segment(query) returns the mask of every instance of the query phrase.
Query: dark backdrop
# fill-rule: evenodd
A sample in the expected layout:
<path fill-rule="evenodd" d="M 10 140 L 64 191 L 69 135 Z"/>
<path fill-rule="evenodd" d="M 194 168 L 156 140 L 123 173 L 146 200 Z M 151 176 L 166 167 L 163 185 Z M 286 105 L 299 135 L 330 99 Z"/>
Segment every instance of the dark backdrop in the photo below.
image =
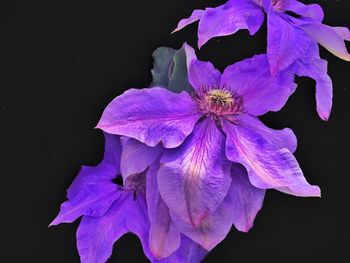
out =
<path fill-rule="evenodd" d="M 179 48 L 185 40 L 194 46 L 196 42 L 196 24 L 175 35 L 170 34 L 180 18 L 188 16 L 194 8 L 218 5 L 226 1 L 201 0 L 93 1 L 13 1 L 1 1 L 0 10 L 0 53 L 1 175 L 1 227 L 2 251 L 0 255 L 0 262 L 79 262 L 75 244 L 75 233 L 78 223 L 47 229 L 48 224 L 58 212 L 59 206 L 65 199 L 65 189 L 69 186 L 82 164 L 95 165 L 101 160 L 103 149 L 103 138 L 100 131 L 93 129 L 106 105 L 116 96 L 131 87 L 146 87 L 151 79 L 150 71 L 152 64 L 151 54 L 159 45 Z M 239 263 L 276 262 L 349 262 L 350 230 L 348 212 L 350 199 L 348 195 L 349 175 L 350 89 L 349 82 L 350 64 L 334 57 L 322 49 L 322 56 L 329 61 L 329 73 L 334 83 L 334 107 L 329 123 L 322 122 L 316 115 L 314 96 L 314 81 L 307 79 L 297 79 L 300 86 L 281 112 L 269 114 L 262 119 L 273 128 L 292 127 L 298 137 L 298 148 L 296 155 L 309 182 L 320 186 L 324 192 L 321 199 L 306 199 L 290 196 L 274 191 L 269 191 L 263 208 L 255 222 L 255 226 L 247 235 L 233 229 L 226 239 L 211 252 L 205 262 L 234 262 Z M 212 40 L 197 53 L 202 60 L 211 60 L 221 70 L 229 64 L 265 51 L 266 31 L 265 27 L 251 38 L 246 31 L 240 31 L 237 35 Z M 111 262 L 147 262 L 136 237 L 127 234 L 117 242 Z M 325 22 L 331 25 L 350 26 L 350 1 L 319 1 L 326 13 Z"/>

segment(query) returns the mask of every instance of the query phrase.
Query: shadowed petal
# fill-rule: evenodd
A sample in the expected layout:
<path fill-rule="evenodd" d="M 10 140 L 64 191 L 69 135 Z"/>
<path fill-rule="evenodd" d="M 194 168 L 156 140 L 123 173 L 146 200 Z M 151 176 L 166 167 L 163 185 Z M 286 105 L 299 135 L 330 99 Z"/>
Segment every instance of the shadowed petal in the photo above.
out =
<path fill-rule="evenodd" d="M 257 117 L 245 114 L 240 116 L 239 120 L 242 125 L 243 126 L 255 131 L 262 135 L 265 138 L 270 141 L 274 144 L 279 148 L 287 148 L 290 152 L 295 153 L 297 146 L 297 139 L 294 133 L 290 128 L 286 128 L 279 130 L 272 129 L 268 127 L 260 121 Z"/>
<path fill-rule="evenodd" d="M 140 90 L 132 89 L 127 91 L 122 95 L 114 99 L 106 108 L 97 127 L 109 133 L 121 135 L 134 138 L 150 146 L 155 146 L 161 141 L 166 148 L 171 148 L 179 146 L 192 131 L 195 124 L 201 116 L 195 103 L 187 92 L 176 94 L 162 88 L 150 88 Z"/>
<path fill-rule="evenodd" d="M 289 66 L 293 64 L 296 60 L 308 51 L 309 47 L 312 43 L 312 41 L 303 30 L 299 28 L 294 26 L 286 20 L 289 16 L 282 14 L 277 14 L 273 11 L 268 12 L 268 44 L 267 51 L 269 59 L 271 71 L 273 75 L 280 71 L 285 69 Z"/>
<path fill-rule="evenodd" d="M 257 55 L 250 59 L 246 59 L 227 67 L 223 74 L 220 86 L 230 88 L 235 93 L 243 98 L 244 111 L 253 115 L 262 115 L 270 111 L 278 111 L 283 107 L 290 95 L 295 90 L 296 86 L 293 73 L 288 71 L 284 71 L 280 72 L 273 77 L 270 72 L 268 59 L 266 55 Z"/>
<path fill-rule="evenodd" d="M 145 200 L 143 197 L 139 196 L 134 200 L 133 193 L 125 193 L 116 200 L 107 213 L 103 216 L 99 218 L 84 216 L 77 231 L 77 243 L 78 249 L 82 263 L 104 263 L 112 255 L 113 245 L 123 234 L 130 232 L 136 234 L 140 239 L 143 245 L 148 243 L 148 233 L 149 225 L 147 215 L 147 210 Z"/>
<path fill-rule="evenodd" d="M 187 223 L 196 226 L 200 225 L 209 213 L 215 211 L 218 207 L 227 193 L 231 180 L 229 173 L 230 165 L 224 154 L 224 138 L 220 131 L 216 128 L 215 123 L 210 119 L 206 119 L 198 124 L 193 132 L 180 147 L 166 152 L 161 160 L 162 164 L 158 173 L 158 183 L 160 192 L 163 198 L 170 210 L 180 217 Z"/>
<path fill-rule="evenodd" d="M 148 210 L 148 214 L 151 226 L 150 229 L 149 241 L 151 253 L 158 259 L 167 257 L 179 248 L 181 240 L 181 236 L 179 231 L 174 226 L 169 213 L 169 209 L 161 197 L 158 189 L 157 178 L 157 172 L 159 167 L 159 163 L 154 163 L 149 169 L 147 173 L 146 195 L 147 201 Z"/>
<path fill-rule="evenodd" d="M 245 168 L 237 164 L 231 166 L 232 185 L 231 186 L 229 195 L 231 199 L 230 201 L 232 206 L 233 214 L 233 223 L 239 231 L 248 232 L 253 225 L 255 217 L 262 207 L 265 194 L 265 190 L 260 189 L 253 186 L 250 182 Z"/>
<path fill-rule="evenodd" d="M 198 60 L 192 47 L 186 44 L 184 45 L 185 49 L 187 58 L 188 75 L 188 79 L 190 83 L 197 92 L 203 91 L 203 88 L 216 87 L 220 84 L 221 74 L 210 62 L 204 62 Z"/>
<path fill-rule="evenodd" d="M 163 149 L 160 144 L 155 147 L 150 147 L 134 139 L 128 138 L 123 136 L 121 139 L 123 147 L 121 158 L 121 172 L 123 176 L 124 180 L 130 175 L 140 173 L 144 171 L 161 155 Z"/>
<path fill-rule="evenodd" d="M 255 186 L 262 189 L 268 189 L 273 188 L 286 193 L 298 196 L 320 196 L 320 189 L 316 186 L 312 186 L 306 181 L 300 168 L 295 158 L 289 150 L 285 148 L 280 148 L 272 142 L 265 138 L 260 133 L 241 126 L 234 125 L 226 121 L 223 124 L 223 129 L 227 135 L 226 148 L 226 155 L 231 161 L 243 164 L 247 169 L 250 181 Z"/>
<path fill-rule="evenodd" d="M 252 1 L 251 2 L 243 0 L 232 0 L 225 4 L 216 8 L 207 8 L 200 18 L 199 26 L 198 31 L 198 46 L 200 47 L 204 45 L 207 41 L 214 37 L 221 36 L 225 36 L 230 35 L 235 33 L 241 29 L 245 29 L 249 30 L 250 34 L 253 35 L 257 32 L 262 24 L 264 19 L 264 15 L 262 11 L 257 4 Z"/>
<path fill-rule="evenodd" d="M 350 61 L 350 55 L 347 50 L 346 46 L 343 39 L 347 39 L 348 36 L 345 28 L 339 28 L 339 27 L 335 29 L 329 26 L 319 23 L 305 23 L 300 26 L 309 36 L 320 44 L 333 54 L 346 61 Z"/>

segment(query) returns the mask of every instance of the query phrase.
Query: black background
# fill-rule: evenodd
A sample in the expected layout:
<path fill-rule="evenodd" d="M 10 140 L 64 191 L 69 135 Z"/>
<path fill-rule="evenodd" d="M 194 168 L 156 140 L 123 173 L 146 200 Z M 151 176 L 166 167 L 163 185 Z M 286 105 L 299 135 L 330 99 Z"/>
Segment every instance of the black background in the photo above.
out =
<path fill-rule="evenodd" d="M 145 87 L 151 82 L 152 51 L 161 45 L 179 48 L 185 40 L 195 47 L 197 25 L 191 26 L 179 33 L 171 35 L 179 19 L 190 15 L 193 9 L 218 5 L 225 2 L 209 0 L 76 1 L 2 1 L 0 5 L 0 53 L 1 175 L 1 235 L 2 243 L 1 262 L 79 262 L 75 241 L 75 233 L 78 223 L 47 229 L 48 225 L 58 212 L 59 206 L 65 199 L 65 189 L 69 186 L 82 164 L 95 165 L 100 161 L 103 151 L 103 138 L 100 131 L 93 129 L 106 105 L 116 96 L 131 87 Z M 322 49 L 322 57 L 329 61 L 329 72 L 334 84 L 334 106 L 330 120 L 327 124 L 316 116 L 314 96 L 314 81 L 307 79 L 298 79 L 299 87 L 282 111 L 263 116 L 265 123 L 274 128 L 292 127 L 298 138 L 298 148 L 296 155 L 309 182 L 321 186 L 323 198 L 299 198 L 272 191 L 268 192 L 263 209 L 255 220 L 255 226 L 247 235 L 233 229 L 226 239 L 211 252 L 204 262 L 233 262 L 237 263 L 268 262 L 349 262 L 350 231 L 348 214 L 349 204 L 349 144 L 350 88 L 349 83 L 350 63 L 338 59 Z M 244 30 L 232 36 L 212 40 L 197 53 L 201 60 L 210 60 L 221 70 L 229 64 L 265 51 L 266 29 L 266 25 L 253 38 Z M 127 234 L 117 242 L 110 262 L 146 262 L 137 238 Z M 325 22 L 330 25 L 350 26 L 350 1 L 319 1 L 325 11 Z"/>

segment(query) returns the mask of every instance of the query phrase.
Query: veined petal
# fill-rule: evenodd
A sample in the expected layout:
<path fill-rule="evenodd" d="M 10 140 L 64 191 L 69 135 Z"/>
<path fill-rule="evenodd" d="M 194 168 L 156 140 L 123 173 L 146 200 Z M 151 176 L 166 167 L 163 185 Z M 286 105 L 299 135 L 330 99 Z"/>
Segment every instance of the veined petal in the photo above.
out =
<path fill-rule="evenodd" d="M 343 39 L 348 39 L 349 36 L 344 28 L 340 29 L 339 27 L 335 29 L 329 26 L 319 23 L 312 22 L 310 23 L 305 23 L 300 26 L 309 36 L 320 44 L 333 54 L 346 61 L 350 61 L 350 55 L 347 50 L 346 46 Z"/>
<path fill-rule="evenodd" d="M 156 146 L 161 141 L 166 148 L 173 148 L 179 146 L 192 131 L 195 124 L 201 115 L 195 103 L 187 92 L 183 92 L 179 94 L 174 93 L 162 88 L 150 88 L 140 90 L 132 89 L 127 91 L 122 95 L 114 99 L 106 108 L 97 127 L 109 133 L 121 135 L 134 138 L 150 146 Z"/>
<path fill-rule="evenodd" d="M 160 156 L 164 149 L 159 145 L 152 147 L 146 145 L 132 138 L 122 137 L 121 139 L 123 147 L 121 158 L 121 173 L 125 180 L 129 175 L 136 174 L 143 172 Z"/>
<path fill-rule="evenodd" d="M 304 177 L 302 172 L 295 158 L 289 150 L 285 148 L 280 148 L 272 142 L 265 138 L 260 133 L 241 126 L 234 125 L 226 121 L 223 124 L 223 129 L 227 135 L 226 148 L 226 155 L 231 161 L 243 164 L 247 169 L 250 181 L 255 186 L 262 189 L 268 189 L 273 188 L 286 193 L 304 197 L 311 196 L 320 197 L 320 190 L 317 186 L 313 186 L 308 183 Z"/>
<path fill-rule="evenodd" d="M 106 262 L 112 253 L 114 243 L 124 234 L 130 232 L 136 234 L 140 239 L 144 247 L 148 247 L 148 234 L 149 224 L 147 216 L 147 209 L 145 199 L 139 195 L 134 201 L 133 193 L 124 193 L 114 203 L 105 215 L 99 218 L 84 216 L 77 231 L 77 243 L 78 249 L 82 263 L 102 263 Z"/>
<path fill-rule="evenodd" d="M 226 195 L 231 181 L 230 174 L 230 164 L 224 154 L 224 137 L 215 125 L 214 121 L 210 119 L 206 119 L 198 124 L 193 132 L 180 147 L 166 151 L 161 161 L 162 163 L 158 173 L 158 183 L 161 196 L 168 206 L 170 210 L 183 219 L 185 222 L 194 226 L 199 226 L 204 219 L 212 212 L 216 210 Z"/>
<path fill-rule="evenodd" d="M 214 87 L 219 85 L 221 77 L 221 73 L 209 62 L 204 62 L 198 60 L 192 47 L 186 44 L 184 45 L 186 53 L 188 72 L 188 79 L 190 83 L 196 91 L 200 92 L 203 88 Z"/>
<path fill-rule="evenodd" d="M 260 189 L 253 186 L 250 182 L 245 168 L 237 164 L 231 165 L 231 173 L 232 181 L 229 195 L 230 197 L 231 208 L 233 211 L 232 220 L 234 225 L 239 231 L 248 232 L 253 225 L 255 217 L 262 207 L 265 194 L 265 190 Z"/>
<path fill-rule="evenodd" d="M 324 18 L 324 14 L 322 8 L 317 4 L 311 4 L 305 5 L 304 3 L 294 0 L 285 0 L 283 6 L 284 11 L 291 11 L 303 17 L 304 18 L 310 18 L 314 20 L 315 21 L 321 22 Z"/>
<path fill-rule="evenodd" d="M 280 71 L 285 69 L 294 63 L 301 56 L 306 53 L 312 43 L 312 41 L 303 30 L 299 28 L 294 26 L 285 19 L 288 19 L 288 15 L 284 14 L 278 14 L 274 11 L 270 10 L 268 14 L 268 38 L 267 51 L 270 64 L 271 71 L 273 75 Z"/>
<path fill-rule="evenodd" d="M 171 211 L 171 215 L 177 228 L 183 233 L 199 244 L 208 251 L 212 249 L 226 237 L 231 228 L 234 223 L 238 230 L 247 232 L 251 228 L 256 215 L 262 206 L 265 190 L 259 189 L 252 186 L 248 179 L 246 172 L 243 167 L 239 168 L 238 164 L 233 164 L 231 167 L 232 182 L 228 192 L 218 209 L 208 214 L 199 226 L 194 226 L 184 221 L 182 218 Z"/>
<path fill-rule="evenodd" d="M 297 146 L 297 139 L 294 133 L 290 128 L 286 128 L 279 130 L 272 129 L 268 127 L 260 121 L 257 117 L 246 114 L 240 116 L 239 121 L 241 125 L 257 132 L 277 146 L 279 148 L 287 148 L 290 152 L 295 153 Z"/>
<path fill-rule="evenodd" d="M 316 81 L 316 101 L 317 111 L 321 119 L 327 121 L 330 115 L 332 107 L 333 89 L 332 81 L 327 73 L 327 61 L 319 58 L 319 55 L 315 53 L 315 50 L 318 50 L 316 44 L 314 48 L 314 56 L 310 51 L 309 56 L 301 58 L 296 65 L 296 74 L 300 76 L 304 76 L 312 78 Z"/>
<path fill-rule="evenodd" d="M 146 194 L 147 203 L 148 209 L 148 214 L 150 222 L 150 228 L 149 241 L 150 249 L 155 258 L 159 259 L 167 257 L 171 255 L 175 251 L 179 248 L 181 241 L 181 235 L 174 225 L 170 216 L 168 207 L 167 206 L 160 195 L 158 187 L 157 178 L 157 172 L 159 168 L 159 163 L 154 163 L 149 169 L 147 173 Z"/>
<path fill-rule="evenodd" d="M 183 19 L 178 23 L 177 27 L 172 33 L 176 32 L 182 29 L 188 25 L 193 23 L 201 19 L 205 12 L 205 10 L 199 10 L 197 9 L 192 12 L 191 16 L 185 19 Z"/>
<path fill-rule="evenodd" d="M 220 86 L 229 88 L 236 94 L 243 98 L 244 111 L 253 115 L 262 115 L 270 111 L 277 111 L 281 109 L 289 98 L 290 94 L 294 92 L 296 85 L 294 82 L 294 74 L 288 70 L 280 72 L 273 77 L 270 72 L 268 59 L 266 55 L 257 55 L 252 58 L 236 63 L 226 68 L 221 79 L 221 83 Z"/>
<path fill-rule="evenodd" d="M 221 36 L 225 36 L 233 34 L 241 29 L 245 29 L 249 30 L 250 34 L 253 35 L 258 31 L 264 20 L 264 15 L 262 11 L 257 4 L 252 1 L 238 0 L 230 0 L 227 4 L 214 8 L 207 8 L 200 18 L 199 26 L 198 31 L 198 46 L 200 47 L 204 45 L 207 41 L 214 37 Z"/>

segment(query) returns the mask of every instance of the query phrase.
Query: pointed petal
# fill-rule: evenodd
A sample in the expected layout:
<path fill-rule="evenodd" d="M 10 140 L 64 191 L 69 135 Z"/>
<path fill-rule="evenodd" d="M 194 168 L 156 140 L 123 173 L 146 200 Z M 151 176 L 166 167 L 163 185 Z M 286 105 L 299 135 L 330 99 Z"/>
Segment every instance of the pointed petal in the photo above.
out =
<path fill-rule="evenodd" d="M 251 183 L 255 186 L 262 189 L 268 189 L 273 188 L 286 193 L 304 197 L 311 196 L 320 197 L 320 190 L 317 186 L 313 186 L 308 183 L 304 177 L 302 172 L 295 158 L 289 150 L 285 148 L 280 148 L 257 132 L 241 126 L 234 125 L 226 121 L 223 124 L 223 129 L 227 135 L 226 148 L 226 155 L 231 161 L 243 164 L 247 170 Z"/>
<path fill-rule="evenodd" d="M 158 173 L 158 183 L 160 192 L 169 209 L 188 223 L 198 227 L 209 213 L 216 210 L 226 195 L 231 181 L 229 173 L 230 163 L 224 157 L 224 138 L 220 131 L 216 128 L 215 123 L 210 119 L 206 119 L 197 125 L 194 131 L 180 147 L 166 152 L 163 157 L 161 166 Z"/>
<path fill-rule="evenodd" d="M 195 124 L 201 116 L 195 103 L 187 92 L 176 94 L 162 88 L 150 88 L 140 90 L 132 89 L 127 91 L 122 95 L 114 99 L 106 108 L 97 127 L 109 133 L 121 135 L 134 138 L 150 146 L 155 146 L 161 141 L 166 148 L 171 148 L 179 146 L 192 131 Z"/>
<path fill-rule="evenodd" d="M 221 77 L 221 73 L 209 62 L 204 62 L 198 60 L 192 47 L 186 44 L 184 44 L 187 58 L 188 74 L 188 79 L 190 83 L 197 92 L 203 91 L 203 88 L 213 87 L 217 87 L 219 85 Z"/>
<path fill-rule="evenodd" d="M 324 14 L 322 8 L 317 4 L 311 4 L 305 5 L 305 4 L 295 0 L 286 0 L 288 1 L 284 1 L 283 7 L 284 11 L 291 11 L 303 17 L 304 18 L 310 18 L 314 20 L 315 21 L 321 22 L 324 18 Z"/>
<path fill-rule="evenodd" d="M 103 161 L 97 167 L 82 167 L 79 173 L 67 191 L 67 198 L 70 199 L 61 205 L 60 213 L 50 225 L 57 225 L 61 223 L 70 223 L 74 221 L 79 217 L 84 215 L 91 216 L 103 216 L 109 208 L 116 198 L 118 198 L 120 194 L 116 185 L 111 181 L 121 172 L 119 167 L 120 161 L 121 146 L 119 136 L 111 135 L 105 133 L 105 152 Z"/>
<path fill-rule="evenodd" d="M 71 223 L 81 216 L 85 215 L 98 217 L 106 213 L 106 212 L 114 201 L 120 194 L 116 185 L 109 180 L 105 180 L 107 174 L 116 176 L 111 166 L 105 165 L 99 165 L 101 166 L 90 168 L 92 167 L 82 167 L 82 168 L 77 178 L 73 183 L 75 188 L 68 196 L 69 200 L 63 203 L 61 206 L 59 214 L 49 226 L 56 225 L 62 223 Z"/>
<path fill-rule="evenodd" d="M 160 144 L 155 147 L 151 147 L 144 144 L 134 139 L 128 138 L 123 136 L 121 139 L 123 147 L 121 158 L 121 172 L 123 176 L 124 180 L 130 175 L 140 173 L 145 171 L 155 160 L 159 158 L 159 157 L 163 151 L 163 149 Z"/>
<path fill-rule="evenodd" d="M 294 26 L 286 20 L 288 17 L 288 15 L 282 14 L 278 14 L 271 10 L 268 14 L 268 42 L 267 51 L 269 59 L 271 71 L 273 75 L 280 71 L 285 69 L 291 65 L 300 57 L 308 51 L 309 47 L 312 43 L 312 41 L 303 30 L 299 28 Z"/>
<path fill-rule="evenodd" d="M 268 59 L 266 55 L 257 55 L 252 58 L 243 60 L 228 67 L 225 70 L 222 77 L 220 86 L 229 88 L 236 94 L 243 97 L 244 111 L 253 115 L 262 115 L 270 111 L 277 111 L 281 109 L 288 99 L 291 93 L 295 90 L 296 86 L 293 73 L 288 71 L 284 71 L 280 72 L 273 77 L 270 72 Z"/>
<path fill-rule="evenodd" d="M 159 163 L 154 163 L 149 169 L 147 173 L 146 198 L 147 199 L 148 213 L 151 226 L 149 239 L 150 249 L 155 257 L 158 259 L 164 258 L 169 256 L 175 251 L 179 248 L 181 241 L 181 237 L 180 233 L 173 224 L 169 213 L 169 209 L 161 197 L 158 189 L 157 176 L 157 172 L 159 168 Z"/>
<path fill-rule="evenodd" d="M 348 37 L 346 33 L 344 38 L 343 35 L 345 33 L 344 29 L 339 30 L 339 28 L 335 29 L 329 26 L 319 23 L 304 23 L 301 27 L 309 36 L 320 44 L 333 54 L 346 61 L 350 61 L 350 55 L 347 50 L 344 40 Z"/>
<path fill-rule="evenodd" d="M 253 225 L 255 217 L 262 207 L 265 194 L 265 190 L 260 189 L 253 186 L 250 182 L 245 168 L 237 164 L 231 166 L 232 184 L 230 190 L 231 202 L 233 213 L 233 223 L 239 231 L 248 232 Z"/>
<path fill-rule="evenodd" d="M 216 8 L 207 8 L 205 12 L 202 16 L 199 23 L 198 34 L 198 46 L 200 47 L 204 45 L 207 41 L 214 37 L 221 36 L 225 36 L 233 34 L 237 32 L 238 30 L 245 29 L 249 30 L 250 34 L 253 35 L 258 31 L 264 20 L 264 15 L 261 9 L 253 2 L 238 0 L 234 0 L 227 3 Z"/>
<path fill-rule="evenodd" d="M 299 60 L 296 66 L 296 74 L 300 76 L 304 76 L 312 78 L 316 81 L 316 101 L 317 111 L 321 119 L 327 121 L 329 118 L 332 109 L 333 89 L 332 81 L 327 73 L 327 61 L 320 59 L 318 54 L 312 55 L 310 52 L 309 56 L 303 58 Z"/>
<path fill-rule="evenodd" d="M 188 25 L 193 23 L 201 19 L 201 18 L 205 12 L 205 10 L 194 10 L 191 15 L 191 16 L 185 19 L 183 19 L 178 23 L 177 27 L 172 33 L 176 32 L 182 29 Z"/>
<path fill-rule="evenodd" d="M 295 153 L 297 146 L 297 139 L 294 133 L 291 129 L 287 128 L 280 130 L 271 129 L 261 122 L 257 117 L 246 114 L 240 116 L 239 121 L 243 124 L 241 125 L 257 132 L 277 146 L 279 148 L 287 148 L 290 152 Z"/>
<path fill-rule="evenodd" d="M 132 193 L 124 193 L 112 206 L 104 216 L 96 218 L 87 216 L 83 217 L 77 232 L 77 243 L 78 249 L 82 263 L 105 263 L 112 254 L 113 245 L 120 237 L 126 233 L 131 232 L 137 235 L 143 244 L 148 244 L 148 233 L 149 225 L 147 217 L 147 210 L 144 198 L 138 197 L 134 200 Z"/>

